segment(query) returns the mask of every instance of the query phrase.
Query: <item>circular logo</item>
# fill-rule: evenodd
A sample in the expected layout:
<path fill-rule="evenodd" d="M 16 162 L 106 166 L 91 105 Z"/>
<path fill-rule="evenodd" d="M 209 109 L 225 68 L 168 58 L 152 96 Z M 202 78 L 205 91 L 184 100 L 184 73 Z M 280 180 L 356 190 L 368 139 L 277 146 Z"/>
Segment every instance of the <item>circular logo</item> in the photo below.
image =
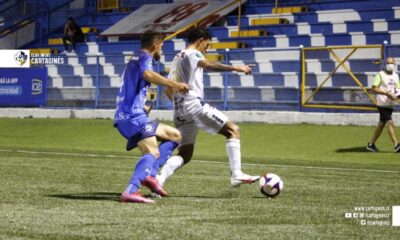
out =
<path fill-rule="evenodd" d="M 25 64 L 28 58 L 28 55 L 26 54 L 22 51 L 18 51 L 14 56 L 14 58 L 16 62 L 19 66 L 21 66 Z"/>

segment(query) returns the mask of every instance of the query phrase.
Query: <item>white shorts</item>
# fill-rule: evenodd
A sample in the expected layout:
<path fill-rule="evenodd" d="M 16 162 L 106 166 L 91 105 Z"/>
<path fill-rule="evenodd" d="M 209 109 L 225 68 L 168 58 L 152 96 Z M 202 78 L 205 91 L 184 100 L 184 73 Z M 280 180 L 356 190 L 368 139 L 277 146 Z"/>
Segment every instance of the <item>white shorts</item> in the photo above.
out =
<path fill-rule="evenodd" d="M 217 109 L 207 104 L 202 104 L 200 100 L 195 101 L 191 101 L 189 104 L 185 104 L 180 110 L 174 110 L 174 122 L 176 127 L 180 132 L 182 136 L 181 146 L 195 143 L 196 137 L 200 128 L 209 133 L 214 135 L 218 133 L 221 129 L 228 121 L 228 117 L 223 113 Z"/>

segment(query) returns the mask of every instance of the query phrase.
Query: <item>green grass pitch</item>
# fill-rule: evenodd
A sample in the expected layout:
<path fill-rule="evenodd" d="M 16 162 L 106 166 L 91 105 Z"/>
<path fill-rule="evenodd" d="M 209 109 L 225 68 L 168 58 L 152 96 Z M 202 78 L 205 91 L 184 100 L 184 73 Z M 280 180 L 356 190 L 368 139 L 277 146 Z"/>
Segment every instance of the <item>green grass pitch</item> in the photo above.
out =
<path fill-rule="evenodd" d="M 0 119 L 0 239 L 399 239 L 400 227 L 391 226 L 391 207 L 400 205 L 400 155 L 394 153 L 385 131 L 377 144 L 382 153 L 368 153 L 363 150 L 373 131 L 373 127 L 292 125 L 241 124 L 242 168 L 246 173 L 253 174 L 272 172 L 281 176 L 284 182 L 284 189 L 276 199 L 267 199 L 259 193 L 257 183 L 231 189 L 229 179 L 229 165 L 225 151 L 224 137 L 200 133 L 193 161 L 177 172 L 165 186 L 171 196 L 156 200 L 156 205 L 124 204 L 118 202 L 119 195 L 126 185 L 139 155 L 138 151 L 126 152 L 124 140 L 112 126 L 112 120 L 16 119 Z M 345 213 L 364 213 L 369 224 L 376 224 L 376 220 L 389 221 L 390 226 L 362 225 L 361 219 L 345 218 Z M 382 214 L 382 218 L 376 219 L 370 214 Z M 369 207 L 385 208 L 376 211 Z M 362 211 L 355 207 L 366 207 Z"/>

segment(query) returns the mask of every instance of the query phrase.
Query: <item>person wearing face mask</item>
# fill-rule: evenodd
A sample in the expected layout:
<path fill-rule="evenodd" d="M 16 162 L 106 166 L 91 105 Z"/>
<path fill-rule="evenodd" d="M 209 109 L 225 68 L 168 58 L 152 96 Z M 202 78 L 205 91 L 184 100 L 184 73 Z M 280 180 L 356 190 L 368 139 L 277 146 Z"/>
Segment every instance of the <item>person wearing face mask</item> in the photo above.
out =
<path fill-rule="evenodd" d="M 394 152 L 400 152 L 400 145 L 397 140 L 394 129 L 394 125 L 391 115 L 392 117 L 393 108 L 395 104 L 396 97 L 393 95 L 396 88 L 400 87 L 399 81 L 399 77 L 395 70 L 395 59 L 389 56 L 386 60 L 385 68 L 376 75 L 373 83 L 372 90 L 376 95 L 378 109 L 380 116 L 379 122 L 369 143 L 368 142 L 367 150 L 373 152 L 379 152 L 375 144 L 377 140 L 381 134 L 386 124 L 390 138 L 394 145 Z"/>

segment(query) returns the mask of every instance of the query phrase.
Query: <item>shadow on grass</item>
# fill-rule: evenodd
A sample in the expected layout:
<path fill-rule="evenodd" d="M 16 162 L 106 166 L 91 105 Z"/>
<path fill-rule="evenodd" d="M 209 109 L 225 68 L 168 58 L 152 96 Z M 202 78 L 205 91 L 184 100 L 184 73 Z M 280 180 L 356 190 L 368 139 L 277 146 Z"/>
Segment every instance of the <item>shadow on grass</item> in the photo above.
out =
<path fill-rule="evenodd" d="M 361 147 L 357 147 L 347 148 L 337 149 L 336 152 L 339 153 L 353 153 L 366 152 L 370 152 L 368 151 L 367 151 L 365 146 Z"/>
<path fill-rule="evenodd" d="M 118 201 L 119 203 L 119 198 L 121 194 L 122 193 L 102 192 L 97 192 L 89 193 L 91 192 L 87 193 L 80 193 L 66 194 L 62 194 L 46 195 L 49 197 L 54 198 L 58 198 L 70 200 L 80 200 L 101 201 Z M 190 195 L 169 195 L 165 198 L 183 198 L 181 199 L 187 198 L 208 199 L 230 199 L 234 197 L 228 195 L 220 196 L 210 196 Z M 148 194 L 144 194 L 143 196 L 147 198 L 153 198 Z"/>
<path fill-rule="evenodd" d="M 121 193 L 105 192 L 92 192 L 87 193 L 83 193 L 65 194 L 61 194 L 47 195 L 48 197 L 65 199 L 70 200 L 77 200 L 106 201 L 119 201 L 119 198 Z"/>
<path fill-rule="evenodd" d="M 369 153 L 374 154 L 374 152 L 368 151 L 365 146 L 361 147 L 356 147 L 348 148 L 338 149 L 334 152 L 339 153 Z M 380 151 L 377 153 L 394 153 L 391 151 Z"/>
<path fill-rule="evenodd" d="M 207 196 L 191 195 L 168 195 L 167 198 L 188 198 L 205 199 L 230 199 L 234 197 L 228 196 Z"/>

